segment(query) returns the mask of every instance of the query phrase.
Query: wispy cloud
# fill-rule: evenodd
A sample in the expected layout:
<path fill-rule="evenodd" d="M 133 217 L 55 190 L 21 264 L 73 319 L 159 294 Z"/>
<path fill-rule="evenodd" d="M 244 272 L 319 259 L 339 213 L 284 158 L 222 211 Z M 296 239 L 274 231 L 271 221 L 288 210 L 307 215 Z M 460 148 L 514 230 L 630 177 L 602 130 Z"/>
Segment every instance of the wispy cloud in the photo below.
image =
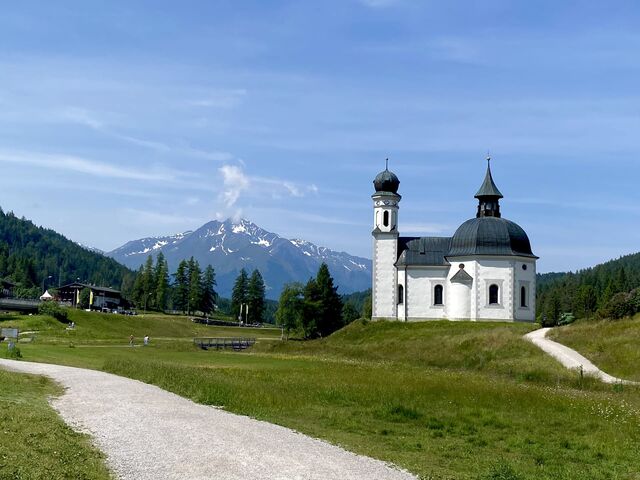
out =
<path fill-rule="evenodd" d="M 439 234 L 451 231 L 451 227 L 449 225 L 434 223 L 401 223 L 400 228 L 404 233 L 415 234 Z"/>
<path fill-rule="evenodd" d="M 97 118 L 96 115 L 84 109 L 76 107 L 69 107 L 60 112 L 60 118 L 75 123 L 85 126 L 113 138 L 163 154 L 172 154 L 182 156 L 186 156 L 221 162 L 233 160 L 233 155 L 227 152 L 219 151 L 208 151 L 195 148 L 189 146 L 175 145 L 170 145 L 165 143 L 121 133 L 111 127 L 105 122 Z"/>
<path fill-rule="evenodd" d="M 0 162 L 32 166 L 60 171 L 61 170 L 99 177 L 114 178 L 146 181 L 171 182 L 181 176 L 180 172 L 166 169 L 143 170 L 124 167 L 84 158 L 76 156 L 14 151 L 0 151 Z"/>
<path fill-rule="evenodd" d="M 238 106 L 247 93 L 246 89 L 233 89 L 229 90 L 219 90 L 208 93 L 199 98 L 185 101 L 183 105 L 189 107 L 212 108 L 232 108 Z"/>

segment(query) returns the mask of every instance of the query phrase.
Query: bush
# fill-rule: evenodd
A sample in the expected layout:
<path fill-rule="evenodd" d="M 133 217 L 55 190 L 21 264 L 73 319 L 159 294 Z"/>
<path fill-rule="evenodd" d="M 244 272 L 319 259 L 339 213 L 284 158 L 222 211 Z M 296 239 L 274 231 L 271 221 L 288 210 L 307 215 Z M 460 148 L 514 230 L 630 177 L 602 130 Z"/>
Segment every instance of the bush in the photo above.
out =
<path fill-rule="evenodd" d="M 39 314 L 44 315 L 48 315 L 61 322 L 68 323 L 68 314 L 67 310 L 56 303 L 52 301 L 45 301 L 38 306 L 38 310 Z"/>

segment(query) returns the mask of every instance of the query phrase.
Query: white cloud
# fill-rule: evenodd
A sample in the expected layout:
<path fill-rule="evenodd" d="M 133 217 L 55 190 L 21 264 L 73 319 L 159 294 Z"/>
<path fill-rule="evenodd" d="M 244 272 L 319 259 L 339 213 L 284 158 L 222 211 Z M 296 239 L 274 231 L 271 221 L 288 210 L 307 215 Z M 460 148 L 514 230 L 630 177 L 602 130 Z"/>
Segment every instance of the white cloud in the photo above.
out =
<path fill-rule="evenodd" d="M 404 223 L 400 225 L 401 230 L 406 233 L 421 234 L 440 234 L 451 230 L 450 226 L 442 224 L 432 223 L 412 223 L 404 224 Z"/>
<path fill-rule="evenodd" d="M 235 206 L 242 192 L 250 186 L 250 181 L 249 177 L 245 175 L 243 171 L 239 166 L 231 165 L 223 165 L 219 170 L 223 178 L 224 189 L 221 193 L 220 198 L 226 208 L 231 208 Z"/>
<path fill-rule="evenodd" d="M 185 105 L 189 107 L 214 108 L 232 108 L 240 104 L 242 99 L 248 92 L 244 89 L 233 89 L 229 90 L 221 90 L 210 92 L 202 97 L 200 98 L 186 101 Z"/>
<path fill-rule="evenodd" d="M 165 169 L 161 170 L 143 170 L 133 169 L 70 155 L 47 154 L 35 152 L 0 151 L 0 162 L 27 165 L 54 170 L 64 170 L 99 177 L 115 178 L 146 181 L 168 182 L 176 180 L 180 176 L 179 172 Z"/>

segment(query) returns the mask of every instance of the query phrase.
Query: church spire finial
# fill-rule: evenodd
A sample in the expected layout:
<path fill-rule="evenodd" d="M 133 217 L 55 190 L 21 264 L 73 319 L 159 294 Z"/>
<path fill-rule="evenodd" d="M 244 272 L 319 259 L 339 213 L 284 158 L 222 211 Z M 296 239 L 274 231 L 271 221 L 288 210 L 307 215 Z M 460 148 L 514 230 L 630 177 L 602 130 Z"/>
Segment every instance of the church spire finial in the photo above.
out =
<path fill-rule="evenodd" d="M 389 159 L 387 158 L 386 157 L 385 164 L 385 170 L 389 171 L 388 170 L 388 163 Z"/>

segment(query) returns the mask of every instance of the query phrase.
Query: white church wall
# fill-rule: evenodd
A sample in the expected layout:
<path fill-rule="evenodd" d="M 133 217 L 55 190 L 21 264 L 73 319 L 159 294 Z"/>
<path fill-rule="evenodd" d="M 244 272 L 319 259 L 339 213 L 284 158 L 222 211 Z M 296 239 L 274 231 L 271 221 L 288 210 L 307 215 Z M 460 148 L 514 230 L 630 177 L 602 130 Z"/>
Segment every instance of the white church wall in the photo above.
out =
<path fill-rule="evenodd" d="M 447 294 L 447 285 L 446 278 L 449 267 L 408 267 L 406 270 L 406 284 L 405 288 L 406 306 L 406 317 L 409 321 L 414 320 L 437 319 L 441 319 L 445 318 L 445 309 Z M 434 305 L 434 291 L 436 285 L 443 285 L 443 297 L 444 305 Z"/>
<path fill-rule="evenodd" d="M 536 263 L 534 259 L 518 259 L 515 263 L 515 319 L 519 321 L 527 321 L 532 322 L 536 320 L 535 300 L 536 298 Z M 526 295 L 524 307 L 521 303 L 521 288 L 525 288 Z"/>
<path fill-rule="evenodd" d="M 514 279 L 513 275 L 514 265 L 514 261 L 510 258 L 501 259 L 497 258 L 480 258 L 476 260 L 477 266 L 477 287 L 476 292 L 477 310 L 475 319 L 480 320 L 514 320 Z M 490 304 L 489 292 L 491 285 L 498 285 L 498 304 Z"/>
<path fill-rule="evenodd" d="M 373 296 L 372 314 L 373 318 L 397 318 L 396 297 L 397 293 L 397 270 L 394 264 L 397 258 L 397 235 L 390 235 L 378 234 L 373 240 L 374 250 Z"/>

